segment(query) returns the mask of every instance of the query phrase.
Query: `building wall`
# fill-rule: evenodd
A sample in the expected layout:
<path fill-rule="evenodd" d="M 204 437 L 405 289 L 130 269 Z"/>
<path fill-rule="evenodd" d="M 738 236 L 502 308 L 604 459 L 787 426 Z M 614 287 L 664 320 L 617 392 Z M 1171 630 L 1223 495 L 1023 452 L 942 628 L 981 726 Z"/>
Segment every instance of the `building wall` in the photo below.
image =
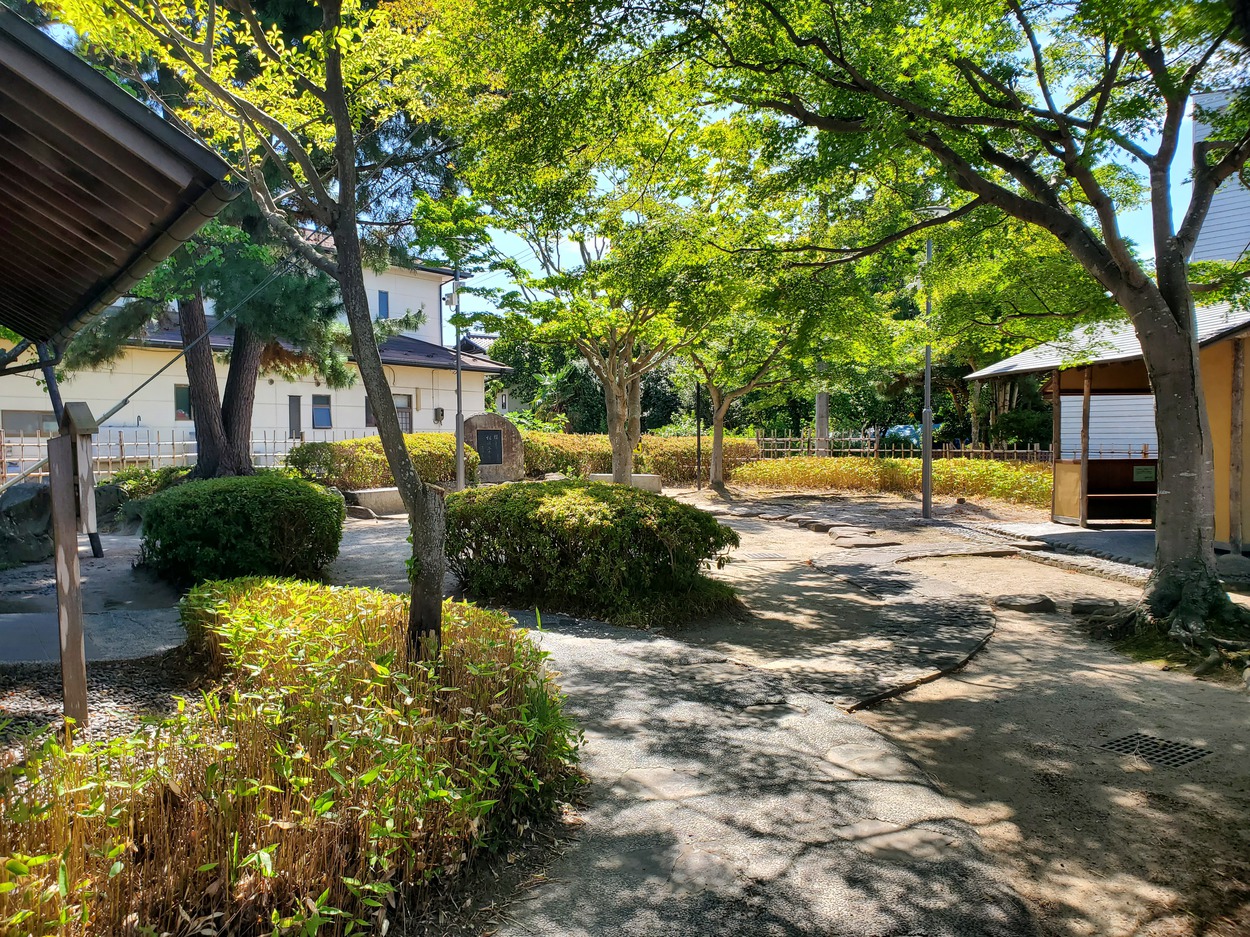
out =
<path fill-rule="evenodd" d="M 365 394 L 359 379 L 352 387 L 335 390 L 327 388 L 320 379 L 309 375 L 291 383 L 276 375 L 259 378 L 253 420 L 253 435 L 288 434 L 289 396 L 299 396 L 301 423 L 307 439 L 338 438 L 375 434 L 376 430 L 365 426 Z M 62 396 L 67 401 L 85 400 L 98 417 L 176 356 L 174 350 L 135 348 L 107 368 L 75 374 L 61 384 Z M 132 430 L 193 435 L 193 421 L 178 419 L 175 410 L 176 385 L 187 385 L 186 367 L 181 359 L 134 396 L 128 406 L 104 424 L 109 431 Z M 455 397 L 455 373 L 450 371 L 386 365 L 386 372 L 394 393 L 414 396 L 413 431 L 454 431 Z M 35 373 L 0 378 L 0 411 L 51 411 L 49 400 Z M 486 412 L 484 373 L 467 371 L 463 373 L 463 401 L 465 416 Z M 331 398 L 331 429 L 313 429 L 312 396 L 327 395 Z M 227 365 L 217 362 L 218 388 L 224 388 Z M 435 422 L 434 412 L 438 406 L 446 411 L 441 424 Z"/>
<path fill-rule="evenodd" d="M 385 291 L 389 298 L 389 318 L 398 318 L 410 312 L 424 315 L 424 321 L 418 329 L 407 333 L 413 336 L 443 346 L 442 325 L 442 284 L 449 279 L 441 275 L 422 271 L 413 271 L 392 267 L 379 274 L 367 268 L 363 271 L 371 315 L 376 319 L 379 314 L 379 291 Z"/>
<path fill-rule="evenodd" d="M 1195 244 L 1191 260 L 1208 260 L 1236 261 L 1250 249 L 1250 191 L 1235 174 L 1219 186 L 1214 196 L 1206 219 Z M 1229 96 L 1226 92 L 1211 92 L 1195 95 L 1195 104 L 1209 110 L 1221 108 L 1228 102 Z M 1208 138 L 1212 129 L 1200 120 L 1194 119 L 1194 140 L 1200 142 Z"/>
<path fill-rule="evenodd" d="M 1230 533 L 1230 510 L 1231 506 L 1230 477 L 1232 417 L 1232 383 L 1234 342 L 1230 339 L 1201 348 L 1200 359 L 1204 395 L 1210 427 L 1214 466 L 1215 540 L 1217 544 L 1227 544 Z M 1243 433 L 1241 510 L 1243 539 L 1250 539 L 1250 433 L 1250 393 L 1246 393 L 1243 405 Z M 1250 372 L 1244 378 L 1250 382 Z"/>

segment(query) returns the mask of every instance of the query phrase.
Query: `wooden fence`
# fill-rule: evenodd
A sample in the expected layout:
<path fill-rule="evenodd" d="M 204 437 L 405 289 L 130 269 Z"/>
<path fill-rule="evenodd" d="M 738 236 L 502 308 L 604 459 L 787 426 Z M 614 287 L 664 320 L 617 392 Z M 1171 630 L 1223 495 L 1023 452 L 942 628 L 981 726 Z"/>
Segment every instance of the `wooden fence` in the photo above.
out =
<path fill-rule="evenodd" d="M 921 446 L 893 439 L 880 441 L 868 436 L 834 433 L 827 439 L 819 439 L 812 434 L 804 434 L 798 437 L 775 437 L 760 435 L 756 438 L 761 458 L 781 458 L 793 456 L 827 456 L 881 458 L 920 458 Z M 934 458 L 990 459 L 1012 461 L 1050 463 L 1052 454 L 1050 448 L 1043 448 L 1040 444 L 991 447 L 971 447 L 940 444 L 934 446 Z"/>
<path fill-rule="evenodd" d="M 197 443 L 193 432 L 128 428 L 104 428 L 94 437 L 92 448 L 96 479 L 106 479 L 124 468 L 153 468 L 194 465 L 197 458 Z M 254 464 L 261 467 L 271 467 L 281 464 L 291 449 L 304 441 L 327 441 L 356 438 L 377 433 L 375 429 L 307 430 L 297 438 L 278 431 L 262 431 L 252 436 L 252 453 Z M 47 457 L 48 435 L 7 435 L 0 431 L 0 485 L 8 481 Z M 30 481 L 47 481 L 47 470 L 45 466 L 27 476 Z"/>

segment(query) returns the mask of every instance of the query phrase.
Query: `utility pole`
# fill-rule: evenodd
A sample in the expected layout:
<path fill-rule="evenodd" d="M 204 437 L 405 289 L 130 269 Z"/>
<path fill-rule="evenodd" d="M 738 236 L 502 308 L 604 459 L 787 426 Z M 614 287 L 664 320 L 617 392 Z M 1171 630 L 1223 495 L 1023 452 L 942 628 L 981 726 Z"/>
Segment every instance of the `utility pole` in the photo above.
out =
<path fill-rule="evenodd" d="M 465 477 L 464 444 L 464 424 L 462 398 L 462 363 L 461 344 L 459 263 L 457 258 L 454 269 L 453 291 L 450 297 L 454 309 L 455 329 L 455 391 L 456 403 L 455 426 L 455 453 L 457 490 L 464 490 L 466 482 Z"/>
<path fill-rule="evenodd" d="M 925 351 L 924 386 L 924 407 L 922 413 L 922 517 L 929 520 L 932 516 L 933 424 L 931 399 L 932 379 L 931 361 L 932 353 L 931 342 L 926 342 Z M 920 209 L 920 213 L 935 217 L 941 217 L 950 213 L 949 206 L 939 205 Z M 925 322 L 926 330 L 931 327 L 931 289 L 926 283 L 925 290 Z M 926 236 L 926 270 L 933 257 L 932 236 Z"/>
<path fill-rule="evenodd" d="M 931 387 L 932 381 L 931 364 L 932 344 L 927 342 L 925 348 L 924 385 L 924 407 L 922 413 L 922 517 L 929 520 L 932 516 L 932 436 L 933 426 L 931 402 Z M 926 284 L 925 311 L 926 328 L 931 320 L 931 290 Z M 926 237 L 926 266 L 932 259 L 932 237 Z"/>
<path fill-rule="evenodd" d="M 701 447 L 702 427 L 700 407 L 701 388 L 701 384 L 696 378 L 695 391 L 695 402 L 694 406 L 696 419 L 696 486 L 697 490 L 701 490 L 702 486 L 701 463 Z"/>

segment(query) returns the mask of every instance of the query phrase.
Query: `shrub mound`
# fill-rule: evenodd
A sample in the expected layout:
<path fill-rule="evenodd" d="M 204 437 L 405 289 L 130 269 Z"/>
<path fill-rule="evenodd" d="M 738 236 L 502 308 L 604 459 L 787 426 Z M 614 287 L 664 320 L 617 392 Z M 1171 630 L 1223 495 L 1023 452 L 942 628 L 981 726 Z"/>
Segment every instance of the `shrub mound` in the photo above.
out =
<path fill-rule="evenodd" d="M 523 431 L 525 470 L 528 477 L 556 472 L 574 477 L 585 477 L 593 473 L 607 473 L 611 471 L 611 446 L 607 435 L 547 433 Z M 665 436 L 643 435 L 635 456 L 635 472 L 659 474 L 666 485 L 694 483 L 696 478 L 697 439 L 693 436 Z M 751 462 L 759 457 L 758 445 L 753 439 L 726 438 L 722 447 L 727 477 L 738 466 Z M 711 455 L 711 437 L 705 434 L 702 445 L 702 471 L 706 479 Z"/>
<path fill-rule="evenodd" d="M 393 487 L 395 483 L 378 436 L 343 441 L 301 443 L 287 454 L 286 464 L 305 478 L 345 490 Z M 455 436 L 447 433 L 414 433 L 405 435 L 405 441 L 418 473 L 423 480 L 437 484 L 455 481 Z M 480 458 L 474 449 L 465 445 L 466 478 L 475 478 Z"/>
<path fill-rule="evenodd" d="M 178 584 L 246 575 L 286 575 L 308 578 L 317 576 L 338 554 L 345 514 L 343 498 L 313 483 L 275 473 L 188 482 L 151 496 L 144 504 L 141 561 L 161 576 Z"/>
<path fill-rule="evenodd" d="M 795 457 L 791 458 L 761 460 L 737 469 L 732 478 L 737 485 L 779 488 L 909 493 L 919 492 L 921 484 L 921 459 L 885 459 L 846 457 Z M 994 498 L 1042 507 L 1050 505 L 1052 481 L 1049 464 L 967 459 L 938 459 L 934 461 L 933 486 L 934 494 Z"/>
<path fill-rule="evenodd" d="M 192 468 L 188 466 L 169 466 L 158 468 L 131 466 L 122 469 L 111 476 L 106 483 L 119 486 L 130 499 L 142 499 L 181 483 Z"/>
<path fill-rule="evenodd" d="M 727 548 L 738 545 L 738 535 L 705 512 L 663 496 L 625 486 L 570 481 L 514 483 L 456 493 L 447 497 L 447 554 L 450 567 L 472 593 L 495 600 L 532 602 L 560 611 L 600 616 L 619 624 L 643 626 L 686 620 L 733 603 L 732 589 L 702 574 L 705 561 L 722 562 Z"/>
<path fill-rule="evenodd" d="M 444 654 L 436 669 L 404 661 L 407 598 L 363 589 L 339 589 L 291 581 L 241 580 L 203 584 L 189 594 L 182 609 L 190 631 L 205 641 L 225 680 L 222 687 L 145 732 L 66 750 L 50 740 L 0 777 L 0 931 L 25 934 L 224 933 L 239 935 L 385 933 L 416 887 L 461 865 L 476 849 L 494 847 L 566 792 L 578 737 L 561 713 L 561 699 L 544 673 L 542 652 L 504 616 L 455 602 L 445 605 Z"/>

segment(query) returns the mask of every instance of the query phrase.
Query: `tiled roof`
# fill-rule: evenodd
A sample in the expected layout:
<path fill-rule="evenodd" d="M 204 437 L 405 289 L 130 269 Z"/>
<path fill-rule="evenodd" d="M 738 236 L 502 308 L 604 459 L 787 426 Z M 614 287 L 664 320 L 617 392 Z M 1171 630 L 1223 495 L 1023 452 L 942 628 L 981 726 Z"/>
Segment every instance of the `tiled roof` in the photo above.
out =
<path fill-rule="evenodd" d="M 1063 338 L 1043 344 L 968 375 L 966 379 L 975 380 L 1058 369 L 1087 364 L 1133 360 L 1142 356 L 1141 348 L 1131 323 L 1124 321 L 1085 326 L 1075 329 Z M 1250 326 L 1250 310 L 1235 309 L 1224 303 L 1196 309 L 1197 337 L 1200 345 L 1216 340 Z"/>
<path fill-rule="evenodd" d="M 383 363 L 388 365 L 422 367 L 440 370 L 455 370 L 455 350 L 405 335 L 398 335 L 384 341 L 379 347 Z M 149 331 L 143 338 L 130 341 L 133 346 L 181 349 L 183 345 L 180 331 L 174 327 Z M 461 352 L 461 366 L 464 371 L 495 373 L 505 373 L 510 368 L 483 355 Z M 209 341 L 213 351 L 226 351 L 231 347 L 233 335 L 227 330 L 210 335 Z M 295 351 L 295 347 L 284 342 L 283 346 Z"/>

